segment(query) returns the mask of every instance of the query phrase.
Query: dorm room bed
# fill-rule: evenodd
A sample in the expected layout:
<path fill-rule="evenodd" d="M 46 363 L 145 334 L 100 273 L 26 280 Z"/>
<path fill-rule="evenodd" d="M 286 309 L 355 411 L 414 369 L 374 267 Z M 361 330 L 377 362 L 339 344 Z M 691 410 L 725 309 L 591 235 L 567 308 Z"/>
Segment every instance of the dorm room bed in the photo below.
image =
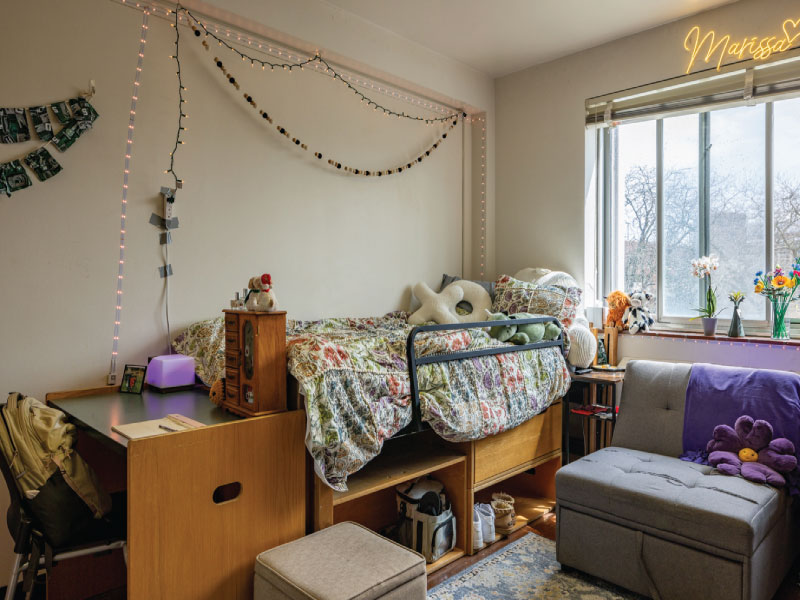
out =
<path fill-rule="evenodd" d="M 411 327 L 402 312 L 376 318 L 339 318 L 308 322 L 290 321 L 287 327 L 287 356 L 290 373 L 296 378 L 307 414 L 306 444 L 318 476 L 339 492 L 347 491 L 347 479 L 380 453 L 385 441 L 431 428 L 443 440 L 454 443 L 478 440 L 510 430 L 535 417 L 566 393 L 570 381 L 563 355 L 563 334 L 554 340 L 524 345 L 503 344 L 489 337 L 486 322 Z M 523 322 L 557 322 L 553 317 L 538 316 Z"/>
<path fill-rule="evenodd" d="M 488 335 L 489 322 L 409 326 L 406 313 L 393 313 L 377 318 L 337 318 L 314 321 L 288 321 L 286 331 L 291 407 L 306 409 L 305 443 L 312 468 L 308 473 L 310 529 L 318 529 L 348 519 L 378 530 L 397 519 L 393 486 L 429 473 L 444 483 L 458 520 L 458 548 L 433 569 L 473 550 L 469 523 L 473 502 L 487 500 L 493 491 L 509 491 L 523 502 L 517 509 L 520 527 L 552 507 L 554 474 L 561 462 L 561 399 L 571 383 L 564 356 L 564 330 L 555 340 L 517 346 L 498 342 Z M 196 324 L 176 342 L 176 350 L 198 357 L 198 373 L 207 383 L 224 373 L 225 338 L 220 319 Z M 529 322 L 558 322 L 551 316 L 538 316 Z"/>
<path fill-rule="evenodd" d="M 307 416 L 306 445 L 317 475 L 308 481 L 312 490 L 309 508 L 315 531 L 342 521 L 355 521 L 379 531 L 397 520 L 394 486 L 427 474 L 443 482 L 457 519 L 457 548 L 427 567 L 429 573 L 476 549 L 469 524 L 474 502 L 487 502 L 495 491 L 511 492 L 517 499 L 517 529 L 551 509 L 554 503 L 554 475 L 561 462 L 562 413 L 560 400 L 571 383 L 564 358 L 564 333 L 554 340 L 519 346 L 499 343 L 488 336 L 486 322 L 411 327 L 402 313 L 373 319 L 330 319 L 306 323 L 293 321 L 287 328 L 289 370 L 297 379 L 298 406 L 305 406 Z M 558 322 L 552 317 L 540 316 L 519 322 Z"/>

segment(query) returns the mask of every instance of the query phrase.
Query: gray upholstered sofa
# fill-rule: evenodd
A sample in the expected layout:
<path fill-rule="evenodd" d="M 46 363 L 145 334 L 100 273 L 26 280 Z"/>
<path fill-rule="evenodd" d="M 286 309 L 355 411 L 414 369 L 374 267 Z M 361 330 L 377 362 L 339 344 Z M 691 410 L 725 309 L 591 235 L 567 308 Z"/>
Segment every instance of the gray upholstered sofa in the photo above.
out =
<path fill-rule="evenodd" d="M 788 493 L 738 478 L 721 475 L 709 467 L 679 460 L 682 444 L 685 393 L 692 366 L 633 360 L 628 366 L 623 388 L 618 421 L 612 445 L 563 467 L 556 475 L 557 520 L 557 560 L 564 566 L 578 569 L 649 597 L 663 599 L 721 598 L 727 600 L 767 600 L 773 596 L 796 556 L 798 531 Z"/>

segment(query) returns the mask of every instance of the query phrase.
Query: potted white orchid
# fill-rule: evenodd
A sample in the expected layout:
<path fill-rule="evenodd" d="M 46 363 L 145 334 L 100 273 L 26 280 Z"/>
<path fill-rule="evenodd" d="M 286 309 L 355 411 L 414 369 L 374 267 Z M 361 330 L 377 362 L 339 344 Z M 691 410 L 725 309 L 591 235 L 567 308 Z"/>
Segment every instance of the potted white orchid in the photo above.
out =
<path fill-rule="evenodd" d="M 717 309 L 717 304 L 716 291 L 711 282 L 711 274 L 719 269 L 719 258 L 713 254 L 692 260 L 691 265 L 692 275 L 700 279 L 708 278 L 705 305 L 694 310 L 700 314 L 693 319 L 701 318 L 703 325 L 704 336 L 714 336 L 717 324 L 717 317 L 722 311 Z"/>

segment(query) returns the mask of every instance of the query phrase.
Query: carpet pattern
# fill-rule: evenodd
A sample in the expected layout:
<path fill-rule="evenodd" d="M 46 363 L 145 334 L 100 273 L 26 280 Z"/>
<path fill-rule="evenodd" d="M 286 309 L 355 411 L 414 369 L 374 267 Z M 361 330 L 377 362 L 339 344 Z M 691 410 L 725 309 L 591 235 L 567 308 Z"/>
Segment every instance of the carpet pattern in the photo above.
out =
<path fill-rule="evenodd" d="M 577 572 L 561 572 L 559 564 L 556 560 L 555 542 L 534 534 L 530 533 L 430 590 L 427 596 L 428 600 L 500 600 L 561 599 L 565 598 L 583 600 L 633 600 L 641 597 L 602 581 Z"/>

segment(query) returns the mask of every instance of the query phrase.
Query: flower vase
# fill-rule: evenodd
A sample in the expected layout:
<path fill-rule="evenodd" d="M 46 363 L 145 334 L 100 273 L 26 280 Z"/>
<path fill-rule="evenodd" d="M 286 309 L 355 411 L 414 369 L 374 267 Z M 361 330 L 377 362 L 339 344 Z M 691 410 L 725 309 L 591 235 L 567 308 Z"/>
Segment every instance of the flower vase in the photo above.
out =
<path fill-rule="evenodd" d="M 734 338 L 743 337 L 745 334 L 741 318 L 740 308 L 737 304 L 734 307 L 729 329 L 728 333 L 728 337 Z"/>
<path fill-rule="evenodd" d="M 786 320 L 786 316 L 791 301 L 783 298 L 775 298 L 771 299 L 772 309 L 772 339 L 781 340 L 786 340 L 790 338 L 790 327 Z"/>
<path fill-rule="evenodd" d="M 715 335 L 717 324 L 717 318 L 712 318 L 704 317 L 700 320 L 702 320 L 703 328 L 704 335 L 710 337 Z"/>

